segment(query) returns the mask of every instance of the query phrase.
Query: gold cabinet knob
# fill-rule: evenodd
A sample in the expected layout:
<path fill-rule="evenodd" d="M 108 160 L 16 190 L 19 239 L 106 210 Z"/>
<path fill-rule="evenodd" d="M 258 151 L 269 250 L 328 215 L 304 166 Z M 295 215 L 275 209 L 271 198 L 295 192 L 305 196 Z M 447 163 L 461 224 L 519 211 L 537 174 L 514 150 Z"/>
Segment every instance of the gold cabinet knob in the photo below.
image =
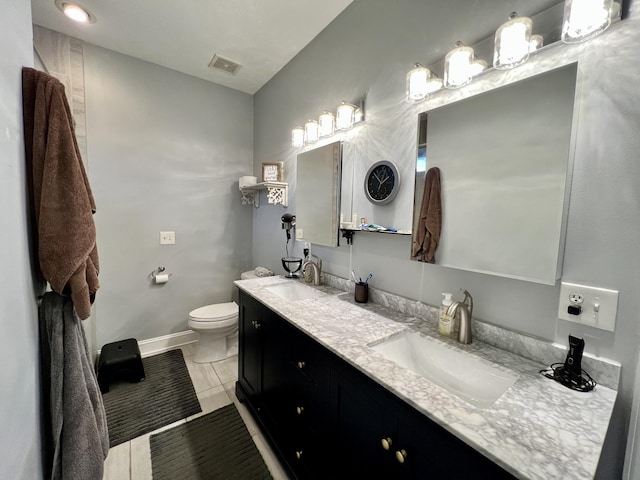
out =
<path fill-rule="evenodd" d="M 304 408 L 305 407 L 300 406 L 296 407 L 296 412 L 299 416 L 300 415 L 304 412 Z"/>
<path fill-rule="evenodd" d="M 401 464 L 405 462 L 407 457 L 407 452 L 403 449 L 396 451 L 396 460 Z"/>
<path fill-rule="evenodd" d="M 392 444 L 393 443 L 391 438 L 390 437 L 386 437 L 386 438 L 381 439 L 381 444 L 383 449 L 385 450 L 389 450 Z"/>
<path fill-rule="evenodd" d="M 298 361 L 297 363 L 297 367 L 300 369 L 304 368 L 305 364 L 305 362 L 303 361 Z"/>
<path fill-rule="evenodd" d="M 296 459 L 300 460 L 302 456 L 302 450 L 299 450 L 295 452 Z"/>

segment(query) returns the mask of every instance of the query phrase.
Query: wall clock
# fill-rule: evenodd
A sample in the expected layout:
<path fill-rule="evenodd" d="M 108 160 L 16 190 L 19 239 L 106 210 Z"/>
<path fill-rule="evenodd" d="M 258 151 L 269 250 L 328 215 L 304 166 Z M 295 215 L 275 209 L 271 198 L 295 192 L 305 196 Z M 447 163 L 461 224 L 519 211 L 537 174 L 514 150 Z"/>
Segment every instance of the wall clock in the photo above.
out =
<path fill-rule="evenodd" d="M 364 187 L 365 193 L 369 201 L 377 205 L 384 205 L 392 201 L 398 193 L 400 185 L 400 177 L 396 166 L 390 161 L 383 160 L 375 163 L 370 167 L 364 179 Z"/>

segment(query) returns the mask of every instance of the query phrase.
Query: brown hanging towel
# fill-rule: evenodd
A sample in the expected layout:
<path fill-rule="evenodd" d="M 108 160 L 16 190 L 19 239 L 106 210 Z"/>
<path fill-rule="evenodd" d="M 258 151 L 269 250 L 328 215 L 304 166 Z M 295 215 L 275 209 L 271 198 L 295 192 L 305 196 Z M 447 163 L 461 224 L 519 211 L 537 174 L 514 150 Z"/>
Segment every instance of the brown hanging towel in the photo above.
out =
<path fill-rule="evenodd" d="M 75 312 L 81 320 L 89 318 L 91 306 L 99 286 L 98 277 L 99 266 L 94 219 L 95 203 L 77 144 L 73 126 L 73 121 L 62 83 L 46 73 L 25 67 L 22 72 L 23 82 L 23 109 L 26 158 L 35 228 L 40 269 L 44 278 L 55 292 L 71 296 Z"/>
<path fill-rule="evenodd" d="M 424 188 L 415 240 L 412 251 L 412 258 L 423 256 L 423 261 L 429 263 L 435 263 L 435 252 L 440 238 L 442 221 L 440 170 L 436 167 L 432 167 L 426 172 Z"/>

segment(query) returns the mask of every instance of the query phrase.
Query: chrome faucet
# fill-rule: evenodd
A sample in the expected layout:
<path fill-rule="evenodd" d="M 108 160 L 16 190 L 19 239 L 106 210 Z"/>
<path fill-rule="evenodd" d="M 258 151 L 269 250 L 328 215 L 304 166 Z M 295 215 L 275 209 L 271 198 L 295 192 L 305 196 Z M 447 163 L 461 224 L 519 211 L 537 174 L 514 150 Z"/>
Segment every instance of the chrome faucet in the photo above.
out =
<path fill-rule="evenodd" d="M 305 261 L 302 265 L 302 270 L 304 274 L 305 282 L 309 283 L 313 282 L 313 285 L 319 286 L 321 282 L 321 276 L 322 260 L 317 256 L 312 254 L 310 257 L 314 257 L 317 261 L 309 260 Z M 306 270 L 308 266 L 311 270 L 312 280 L 308 280 L 307 272 Z"/>
<path fill-rule="evenodd" d="M 460 322 L 457 341 L 463 344 L 468 344 L 472 343 L 472 329 L 471 324 L 473 309 L 473 298 L 467 290 L 461 289 L 465 296 L 464 300 L 461 302 L 453 302 L 449 307 L 446 314 L 454 318 L 458 314 Z"/>

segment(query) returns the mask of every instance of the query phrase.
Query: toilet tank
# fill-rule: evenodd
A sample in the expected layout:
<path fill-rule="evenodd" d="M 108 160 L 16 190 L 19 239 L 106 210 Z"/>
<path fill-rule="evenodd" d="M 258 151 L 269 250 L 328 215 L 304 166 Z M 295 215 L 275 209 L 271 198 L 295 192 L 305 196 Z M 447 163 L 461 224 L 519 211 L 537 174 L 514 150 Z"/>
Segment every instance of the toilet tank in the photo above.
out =
<path fill-rule="evenodd" d="M 258 278 L 256 274 L 255 275 L 255 270 L 249 270 L 251 271 L 242 272 L 241 274 L 241 278 L 242 280 L 249 279 Z"/>

